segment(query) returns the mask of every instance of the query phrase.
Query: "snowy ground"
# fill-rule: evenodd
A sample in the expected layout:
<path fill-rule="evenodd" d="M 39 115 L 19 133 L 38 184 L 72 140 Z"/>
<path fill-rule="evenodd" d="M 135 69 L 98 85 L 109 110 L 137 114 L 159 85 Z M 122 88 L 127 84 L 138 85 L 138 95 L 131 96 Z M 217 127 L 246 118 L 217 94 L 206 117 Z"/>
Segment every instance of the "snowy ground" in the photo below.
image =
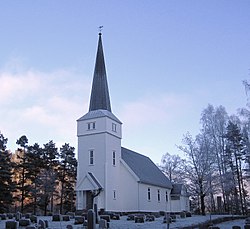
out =
<path fill-rule="evenodd" d="M 126 221 L 127 217 L 126 216 L 122 216 L 120 220 L 111 220 L 110 224 L 110 228 L 113 229 L 166 229 L 167 225 L 162 223 L 163 221 L 163 217 L 158 218 L 157 217 L 155 221 L 151 222 L 140 223 L 136 223 L 133 221 Z M 170 224 L 170 229 L 177 229 L 181 227 L 193 225 L 199 223 L 204 222 L 210 219 L 210 216 L 191 216 L 193 217 L 185 218 L 177 218 L 176 222 Z M 50 217 L 44 217 L 40 216 L 42 217 L 38 217 L 38 219 L 44 219 L 48 220 L 50 229 L 66 229 L 67 225 L 73 225 L 73 229 L 83 229 L 83 226 L 79 225 L 74 225 L 74 221 L 72 218 L 71 220 L 67 222 L 68 221 L 53 222 Z M 234 226 L 241 226 L 242 229 L 244 229 L 244 221 L 246 220 L 234 220 L 236 221 L 227 222 L 217 225 L 222 229 L 231 229 L 233 225 Z M 6 220 L 1 220 L 0 223 L 0 229 L 4 229 Z M 223 216 L 212 216 L 212 219 L 217 218 Z M 20 229 L 24 229 L 24 227 L 20 227 Z M 99 228 L 98 224 L 96 228 Z"/>

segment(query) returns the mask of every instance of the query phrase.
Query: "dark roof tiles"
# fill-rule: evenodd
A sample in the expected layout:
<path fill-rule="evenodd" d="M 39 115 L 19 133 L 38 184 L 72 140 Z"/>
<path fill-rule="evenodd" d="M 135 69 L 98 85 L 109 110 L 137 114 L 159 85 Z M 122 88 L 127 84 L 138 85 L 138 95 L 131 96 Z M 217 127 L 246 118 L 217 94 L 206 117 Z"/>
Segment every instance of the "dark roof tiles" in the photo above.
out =
<path fill-rule="evenodd" d="M 121 124 L 123 123 L 114 115 L 114 114 L 109 111 L 105 110 L 93 110 L 95 111 L 91 111 L 86 114 L 79 119 L 77 120 L 79 121 L 83 120 L 96 119 L 94 118 L 108 117 L 113 120 Z"/>
<path fill-rule="evenodd" d="M 172 188 L 172 185 L 170 181 L 151 160 L 151 159 L 143 155 L 122 147 L 121 150 L 121 156 L 122 158 L 125 162 L 132 170 L 137 176 L 142 184 L 143 183 L 150 185 L 158 186 L 166 188 Z"/>
<path fill-rule="evenodd" d="M 95 67 L 93 80 L 92 87 L 91 96 L 90 100 L 89 111 L 97 110 L 100 109 L 107 110 L 111 112 L 111 108 L 110 101 L 108 86 L 106 73 L 104 57 L 102 43 L 101 34 L 100 32 L 99 37 L 98 46 L 97 51 Z"/>

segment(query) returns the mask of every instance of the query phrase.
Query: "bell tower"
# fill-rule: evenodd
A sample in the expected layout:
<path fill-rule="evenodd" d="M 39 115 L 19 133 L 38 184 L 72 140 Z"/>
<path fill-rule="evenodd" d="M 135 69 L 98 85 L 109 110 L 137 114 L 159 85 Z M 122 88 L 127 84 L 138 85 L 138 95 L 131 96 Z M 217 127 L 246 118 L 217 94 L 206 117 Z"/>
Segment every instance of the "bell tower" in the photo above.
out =
<path fill-rule="evenodd" d="M 112 113 L 105 65 L 102 41 L 102 34 L 99 33 L 97 52 L 89 107 L 89 112 L 77 120 L 78 154 L 77 183 L 76 187 L 77 199 L 77 209 L 82 210 L 92 208 L 94 202 L 97 204 L 98 209 L 104 209 L 110 211 L 115 211 L 119 209 L 120 201 L 119 195 L 120 193 L 120 181 L 119 177 L 120 173 L 121 144 L 122 132 L 122 122 Z"/>

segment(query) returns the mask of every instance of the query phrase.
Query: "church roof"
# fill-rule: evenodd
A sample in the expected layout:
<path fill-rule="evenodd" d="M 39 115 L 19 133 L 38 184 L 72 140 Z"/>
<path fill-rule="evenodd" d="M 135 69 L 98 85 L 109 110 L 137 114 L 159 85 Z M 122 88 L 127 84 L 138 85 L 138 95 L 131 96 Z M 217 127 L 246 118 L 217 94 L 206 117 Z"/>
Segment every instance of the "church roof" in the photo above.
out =
<path fill-rule="evenodd" d="M 99 189 L 102 189 L 102 186 L 101 185 L 96 178 L 91 172 L 88 172 L 89 175 L 95 184 Z"/>
<path fill-rule="evenodd" d="M 180 195 L 189 196 L 189 195 L 186 188 L 184 184 L 181 184 L 176 183 L 172 184 L 173 186 L 173 187 L 171 191 L 171 196 L 178 196 Z"/>
<path fill-rule="evenodd" d="M 122 124 L 121 122 L 114 114 L 107 110 L 92 110 L 94 111 L 90 111 L 79 119 L 78 120 L 78 121 L 83 120 L 87 120 L 91 119 L 104 117 L 108 117 L 113 120 L 121 124 Z"/>
<path fill-rule="evenodd" d="M 138 177 L 141 183 L 144 183 L 150 185 L 158 186 L 166 188 L 172 188 L 172 185 L 170 181 L 161 171 L 152 161 L 150 158 L 143 155 L 122 147 L 121 150 L 121 156 L 122 158 L 125 162 L 132 170 Z"/>
<path fill-rule="evenodd" d="M 95 67 L 93 80 L 92 85 L 91 97 L 90 100 L 89 111 L 92 111 L 100 109 L 110 111 L 111 113 L 111 109 L 110 100 L 108 86 L 106 72 L 104 57 L 102 42 L 101 33 L 99 33 L 99 38 L 97 51 Z"/>
<path fill-rule="evenodd" d="M 171 194 L 176 195 L 180 195 L 181 193 L 183 184 L 173 184 L 172 183 L 173 187 L 171 191 Z"/>

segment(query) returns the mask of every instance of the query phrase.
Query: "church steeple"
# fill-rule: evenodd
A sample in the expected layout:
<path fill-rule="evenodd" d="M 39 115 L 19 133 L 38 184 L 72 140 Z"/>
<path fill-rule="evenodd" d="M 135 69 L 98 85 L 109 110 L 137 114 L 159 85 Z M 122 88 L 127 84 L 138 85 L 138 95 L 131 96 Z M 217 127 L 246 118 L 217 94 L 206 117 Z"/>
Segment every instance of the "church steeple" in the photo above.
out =
<path fill-rule="evenodd" d="M 98 109 L 106 110 L 111 112 L 111 108 L 110 101 L 108 86 L 106 72 L 104 57 L 103 50 L 101 33 L 99 33 L 99 38 L 97 51 L 95 67 L 92 85 L 91 97 L 90 100 L 89 111 L 100 110 Z"/>

